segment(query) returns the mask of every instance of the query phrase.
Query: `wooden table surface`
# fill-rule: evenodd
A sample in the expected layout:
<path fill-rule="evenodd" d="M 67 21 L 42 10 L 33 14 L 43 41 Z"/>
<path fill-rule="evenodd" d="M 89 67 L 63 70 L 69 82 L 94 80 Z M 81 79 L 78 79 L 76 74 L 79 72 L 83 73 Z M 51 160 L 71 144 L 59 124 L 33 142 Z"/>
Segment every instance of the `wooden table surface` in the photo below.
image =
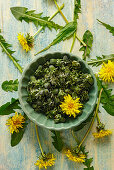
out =
<path fill-rule="evenodd" d="M 35 46 L 29 53 L 25 53 L 20 46 L 17 39 L 17 33 L 21 32 L 24 33 L 30 32 L 32 35 L 38 30 L 32 23 L 28 24 L 23 21 L 22 23 L 16 20 L 11 13 L 10 7 L 17 6 L 24 6 L 31 10 L 35 9 L 37 13 L 43 12 L 43 16 L 44 15 L 50 16 L 57 10 L 53 0 L 0 0 L 0 27 L 2 31 L 2 34 L 7 41 L 9 43 L 13 45 L 12 49 L 16 51 L 14 54 L 15 57 L 20 60 L 20 64 L 24 67 L 31 61 L 35 58 L 34 53 L 40 50 L 45 47 L 54 39 L 56 35 L 56 31 L 54 29 L 52 32 L 48 29 L 38 35 L 35 40 Z M 78 22 L 78 29 L 77 33 L 81 38 L 83 34 L 88 28 L 93 34 L 94 40 L 91 55 L 92 59 L 96 56 L 100 56 L 105 53 L 106 55 L 114 53 L 114 41 L 112 34 L 97 22 L 97 18 L 106 23 L 113 25 L 114 21 L 114 0 L 81 0 L 81 13 Z M 40 151 L 36 136 L 34 123 L 30 122 L 22 140 L 18 145 L 12 148 L 10 145 L 10 135 L 5 124 L 8 116 L 1 116 L 0 119 L 0 170 L 33 170 L 38 169 L 34 165 L 40 153 Z M 96 170 L 114 170 L 114 145 L 113 143 L 114 135 L 108 138 L 99 141 L 95 141 L 92 135 L 93 131 L 94 133 L 96 124 L 94 125 L 91 132 L 85 142 L 87 150 L 89 151 L 89 156 L 93 158 L 93 165 Z M 75 162 L 68 161 L 64 155 L 56 151 L 52 144 L 51 132 L 49 130 L 39 127 L 40 138 L 44 150 L 48 152 L 53 152 L 56 156 L 56 162 L 55 166 L 47 169 L 60 170 L 82 170 L 84 166 L 73 163 Z M 21 77 L 20 73 L 6 55 L 2 53 L 1 47 L 0 49 L 0 85 L 3 81 L 12 79 L 14 80 Z M 64 2 L 65 6 L 63 11 L 68 20 L 71 21 L 73 16 L 73 11 L 74 5 L 73 0 L 66 0 L 62 1 L 58 0 L 58 4 L 60 5 Z M 47 52 L 62 51 L 69 52 L 71 46 L 72 38 L 60 43 L 50 48 Z M 113 129 L 113 117 L 107 114 L 105 110 L 100 105 L 100 116 L 103 122 L 106 123 L 106 127 L 109 129 Z M 12 96 L 18 98 L 17 92 L 12 93 L 3 91 L 0 86 L 0 105 L 1 105 L 11 100 Z M 75 142 L 71 135 L 70 130 L 62 132 L 63 139 L 72 146 L 75 146 Z M 80 44 L 76 39 L 74 48 L 72 52 L 80 57 L 82 56 L 82 52 L 79 52 Z M 53 20 L 57 23 L 64 25 L 65 23 L 60 14 L 58 14 Z M 77 133 L 80 140 L 87 127 L 85 127 Z M 99 68 L 92 69 L 96 72 L 98 72 Z"/>

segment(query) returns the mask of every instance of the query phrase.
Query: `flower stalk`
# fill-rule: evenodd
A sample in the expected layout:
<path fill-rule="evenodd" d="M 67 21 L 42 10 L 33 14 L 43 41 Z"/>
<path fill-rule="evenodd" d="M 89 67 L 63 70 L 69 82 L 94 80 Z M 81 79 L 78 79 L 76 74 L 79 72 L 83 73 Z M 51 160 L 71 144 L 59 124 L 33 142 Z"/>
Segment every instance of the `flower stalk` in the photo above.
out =
<path fill-rule="evenodd" d="M 71 53 L 74 46 L 74 45 L 76 38 L 76 31 L 73 36 L 73 41 L 71 46 L 70 53 Z"/>
<path fill-rule="evenodd" d="M 95 112 L 94 116 L 88 129 L 82 140 L 78 146 L 79 149 L 83 143 L 88 135 L 92 127 L 96 117 L 97 116 L 100 103 L 102 91 L 103 91 L 103 87 L 100 91 L 98 101 Z"/>
<path fill-rule="evenodd" d="M 102 123 L 101 122 L 98 114 L 98 111 L 96 115 L 98 124 Z"/>
<path fill-rule="evenodd" d="M 57 0 L 54 0 L 55 4 L 57 7 L 61 15 L 67 24 L 70 23 L 68 21 L 61 10 L 56 1 Z"/>
<path fill-rule="evenodd" d="M 45 157 L 45 155 L 42 148 L 39 137 L 37 125 L 35 125 L 36 132 L 37 138 L 40 148 L 41 152 L 43 157 Z"/>

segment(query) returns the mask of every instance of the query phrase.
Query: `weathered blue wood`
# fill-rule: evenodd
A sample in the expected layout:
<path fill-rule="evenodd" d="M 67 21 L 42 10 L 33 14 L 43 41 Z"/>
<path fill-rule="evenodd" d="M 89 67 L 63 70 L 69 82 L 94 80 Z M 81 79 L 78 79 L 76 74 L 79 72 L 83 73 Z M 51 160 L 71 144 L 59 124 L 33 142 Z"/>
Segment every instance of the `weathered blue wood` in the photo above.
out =
<path fill-rule="evenodd" d="M 48 45 L 56 36 L 56 32 L 54 29 L 52 32 L 48 29 L 38 35 L 35 39 L 35 45 L 33 49 L 27 54 L 23 51 L 18 42 L 17 38 L 17 34 L 20 32 L 25 33 L 29 32 L 33 35 L 37 30 L 35 26 L 32 23 L 28 24 L 23 21 L 19 22 L 14 18 L 10 11 L 10 7 L 15 6 L 24 6 L 30 9 L 35 9 L 37 13 L 41 12 L 45 15 L 51 16 L 56 10 L 53 0 L 17 0 L 0 0 L 0 28 L 2 29 L 2 33 L 4 37 L 9 43 L 13 45 L 12 49 L 16 51 L 14 54 L 15 57 L 20 60 L 20 63 L 23 67 L 33 59 L 35 58 L 34 53 L 42 49 Z M 113 26 L 114 20 L 114 5 L 113 0 L 82 0 L 81 4 L 82 4 L 81 12 L 79 19 L 77 33 L 81 38 L 85 30 L 89 29 L 93 33 L 94 37 L 93 47 L 91 54 L 92 58 L 95 58 L 95 56 L 100 56 L 103 54 L 109 54 L 114 53 L 114 49 L 113 47 L 114 43 L 112 35 L 102 26 L 97 22 L 97 18 Z M 6 120 L 9 116 L 0 116 L 0 170 L 33 170 L 38 169 L 34 165 L 40 153 L 40 151 L 37 140 L 36 136 L 34 123 L 30 122 L 22 140 L 18 146 L 12 148 L 10 145 L 10 135 L 5 124 Z M 94 140 L 91 133 L 90 133 L 85 143 L 90 157 L 93 157 L 93 165 L 95 168 L 95 170 L 113 170 L 113 159 L 114 155 L 113 148 L 113 144 L 114 134 L 111 138 L 102 140 L 98 142 Z M 79 165 L 72 162 L 68 161 L 64 155 L 57 152 L 52 145 L 51 132 L 43 128 L 39 127 L 39 134 L 43 148 L 47 152 L 53 152 L 56 156 L 56 163 L 54 167 L 47 169 L 59 170 L 82 170 L 84 165 Z M 0 85 L 3 81 L 13 79 L 20 78 L 20 74 L 13 64 L 6 55 L 2 53 L 1 48 L 0 49 Z M 58 44 L 52 47 L 44 53 L 56 51 L 64 51 L 69 52 L 71 47 L 72 39 Z M 73 17 L 73 12 L 74 4 L 73 0 L 64 0 L 65 6 L 63 11 L 68 20 L 71 21 Z M 102 107 L 100 107 L 100 116 L 108 129 L 113 129 L 113 121 L 112 116 L 108 115 Z M 13 97 L 18 97 L 17 92 L 9 93 L 3 91 L 0 86 L 0 106 L 8 101 Z M 75 142 L 71 135 L 70 129 L 62 133 L 64 140 L 68 144 L 75 147 Z M 79 52 L 80 44 L 76 39 L 74 48 L 73 53 L 81 57 L 82 53 L 83 52 Z M 59 24 L 64 25 L 65 23 L 63 19 L 59 13 L 53 20 Z M 80 140 L 84 134 L 86 127 L 78 132 L 77 135 Z M 93 68 L 94 72 L 98 72 L 98 68 Z M 58 4 L 61 5 L 63 1 L 58 0 Z M 94 132 L 95 130 L 95 124 L 91 131 Z"/>

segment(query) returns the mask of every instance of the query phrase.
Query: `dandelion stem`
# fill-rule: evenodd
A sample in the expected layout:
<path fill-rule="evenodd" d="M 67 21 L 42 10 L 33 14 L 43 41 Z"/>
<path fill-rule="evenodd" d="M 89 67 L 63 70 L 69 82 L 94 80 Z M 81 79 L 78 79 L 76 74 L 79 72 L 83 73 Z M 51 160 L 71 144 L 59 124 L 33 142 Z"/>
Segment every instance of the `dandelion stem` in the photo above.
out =
<path fill-rule="evenodd" d="M 64 8 L 64 4 L 63 3 L 61 7 L 60 5 L 60 8 L 47 20 L 49 21 L 53 19 L 61 10 L 62 9 Z M 41 32 L 44 27 L 43 26 L 38 29 L 38 31 L 32 36 L 34 37 L 39 33 Z M 59 11 L 59 9 L 60 9 L 60 10 Z"/>
<path fill-rule="evenodd" d="M 90 131 L 92 127 L 96 117 L 98 111 L 101 98 L 101 93 L 102 95 L 103 87 L 100 91 L 98 101 L 95 112 L 94 116 L 88 129 L 82 140 L 78 146 L 78 148 L 80 148 L 86 138 Z"/>
<path fill-rule="evenodd" d="M 84 46 L 86 47 L 87 45 L 83 42 L 85 41 L 81 40 L 76 34 L 76 37 L 83 45 Z"/>
<path fill-rule="evenodd" d="M 72 135 L 75 140 L 77 143 L 78 145 L 80 143 L 76 136 L 75 135 L 73 130 L 71 130 Z"/>
<path fill-rule="evenodd" d="M 69 23 L 65 16 L 64 16 L 63 12 L 61 11 L 61 8 L 58 6 L 58 4 L 57 4 L 56 0 L 53 1 L 54 1 L 61 15 L 61 14 L 67 25 Z M 53 42 L 50 44 L 45 48 L 44 49 L 36 53 L 36 54 L 33 55 L 36 55 L 38 54 L 41 53 L 49 49 L 50 47 L 53 46 Z M 85 46 L 88 46 L 83 42 L 83 40 L 82 40 L 76 35 L 76 38 Z M 40 32 L 41 30 L 37 32 Z M 74 42 L 73 42 L 73 45 L 74 45 Z M 75 40 L 74 40 L 75 41 Z M 72 47 L 73 48 L 73 47 Z M 72 49 L 71 50 L 72 50 Z"/>
<path fill-rule="evenodd" d="M 56 1 L 57 0 L 54 0 L 55 4 L 57 7 L 61 15 L 67 24 L 70 23 L 68 21 L 61 10 Z"/>
<path fill-rule="evenodd" d="M 57 0 L 54 0 L 55 3 L 59 11 L 63 18 L 67 25 L 69 22 L 68 21 L 61 10 L 56 1 Z M 86 45 L 77 35 L 74 35 L 85 47 Z M 75 41 L 76 40 L 73 40 L 73 46 Z M 73 47 L 72 46 L 72 48 L 73 48 Z M 72 49 L 71 50 L 72 52 Z"/>
<path fill-rule="evenodd" d="M 102 123 L 101 122 L 98 114 L 98 111 L 96 115 L 98 124 Z"/>
<path fill-rule="evenodd" d="M 37 138 L 40 148 L 42 155 L 42 156 L 46 156 L 45 155 L 41 146 L 40 140 L 39 137 L 37 125 L 35 125 L 36 133 L 37 134 Z"/>

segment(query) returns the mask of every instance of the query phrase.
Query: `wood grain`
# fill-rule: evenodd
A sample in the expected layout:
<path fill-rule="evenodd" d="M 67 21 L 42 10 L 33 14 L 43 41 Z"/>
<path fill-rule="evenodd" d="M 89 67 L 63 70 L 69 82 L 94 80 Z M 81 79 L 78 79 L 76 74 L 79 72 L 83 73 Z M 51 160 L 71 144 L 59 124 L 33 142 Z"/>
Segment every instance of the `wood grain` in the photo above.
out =
<path fill-rule="evenodd" d="M 28 63 L 35 58 L 34 53 L 40 50 L 45 47 L 54 39 L 56 35 L 56 31 L 54 29 L 52 32 L 48 29 L 38 35 L 35 39 L 35 44 L 34 49 L 27 54 L 23 51 L 19 44 L 17 40 L 17 34 L 20 32 L 25 33 L 30 32 L 32 36 L 37 30 L 35 26 L 32 23 L 28 24 L 23 21 L 19 22 L 14 18 L 10 11 L 10 7 L 15 6 L 24 6 L 30 9 L 35 9 L 38 13 L 43 11 L 43 15 L 51 16 L 56 10 L 56 7 L 53 0 L 4 0 L 0 0 L 0 28 L 2 29 L 2 33 L 4 37 L 9 43 L 13 45 L 12 49 L 16 51 L 14 54 L 15 57 L 20 60 L 20 64 L 24 67 Z M 82 8 L 78 23 L 78 29 L 77 33 L 81 38 L 86 29 L 89 29 L 93 33 L 94 39 L 91 57 L 100 56 L 103 54 L 109 54 L 114 53 L 114 40 L 111 34 L 102 26 L 97 22 L 97 18 L 111 25 L 114 23 L 114 4 L 113 0 L 81 0 Z M 40 153 L 40 151 L 37 140 L 36 136 L 34 123 L 30 122 L 22 140 L 18 146 L 12 148 L 10 145 L 10 135 L 5 124 L 6 120 L 9 116 L 1 116 L 0 119 L 0 170 L 33 170 L 38 169 L 34 165 Z M 113 170 L 114 164 L 114 154 L 113 150 L 114 146 L 114 135 L 98 142 L 94 140 L 91 132 L 85 142 L 87 150 L 89 151 L 89 156 L 93 158 L 93 165 L 96 170 Z M 49 130 L 39 127 L 39 133 L 41 141 L 43 147 L 46 152 L 53 152 L 56 156 L 56 166 L 47 169 L 59 170 L 82 170 L 84 165 L 79 165 L 72 162 L 68 161 L 64 155 L 57 152 L 54 148 L 52 144 L 51 133 Z M 21 77 L 19 71 L 15 68 L 13 64 L 6 55 L 2 53 L 1 48 L 0 49 L 0 85 L 3 81 L 12 79 L 14 80 Z M 50 48 L 47 52 L 62 51 L 69 52 L 72 41 L 72 37 L 71 39 L 60 43 Z M 74 5 L 73 0 L 64 0 L 65 7 L 64 7 L 63 11 L 68 20 L 71 21 L 73 17 L 73 11 Z M 100 106 L 100 116 L 108 129 L 113 129 L 113 117 L 109 115 Z M 0 105 L 10 101 L 11 97 L 18 97 L 18 94 L 16 92 L 12 93 L 8 93 L 3 91 L 0 86 Z M 70 145 L 75 146 L 75 142 L 71 135 L 70 129 L 62 133 L 65 141 Z M 76 39 L 74 48 L 73 53 L 81 57 L 83 52 L 79 52 L 80 44 Z M 60 14 L 58 14 L 53 20 L 57 23 L 64 25 L 65 23 Z M 81 139 L 87 127 L 85 127 L 76 134 Z M 93 68 L 94 72 L 98 72 L 98 68 Z M 96 124 L 95 123 L 92 129 L 94 133 Z M 58 4 L 61 5 L 63 1 L 58 0 Z"/>

